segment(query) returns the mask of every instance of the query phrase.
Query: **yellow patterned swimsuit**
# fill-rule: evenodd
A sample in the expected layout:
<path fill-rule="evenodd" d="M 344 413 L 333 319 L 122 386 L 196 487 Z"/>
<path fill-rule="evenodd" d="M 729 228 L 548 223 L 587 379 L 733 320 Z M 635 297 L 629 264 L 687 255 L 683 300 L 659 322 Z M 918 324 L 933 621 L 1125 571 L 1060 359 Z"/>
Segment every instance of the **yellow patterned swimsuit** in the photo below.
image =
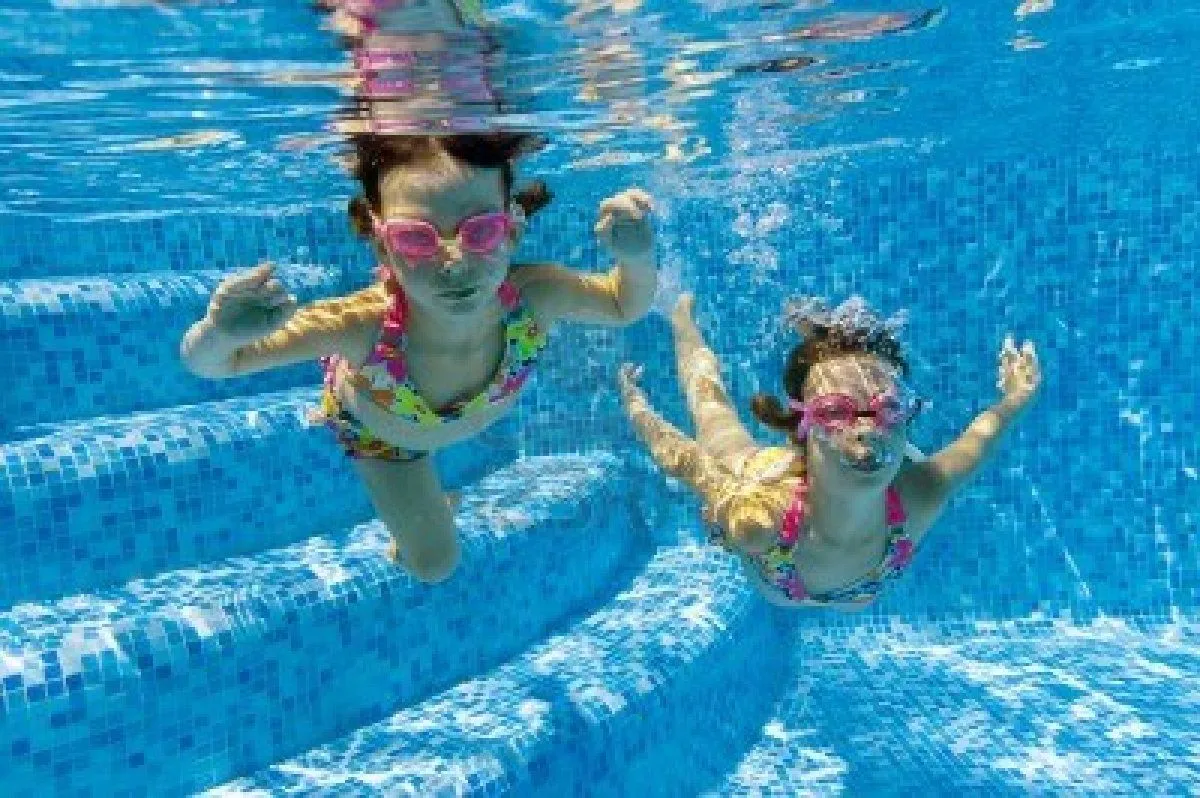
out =
<path fill-rule="evenodd" d="M 408 373 L 404 355 L 406 338 L 407 300 L 397 285 L 392 290 L 392 301 L 384 317 L 379 338 L 367 360 L 361 367 L 347 370 L 349 384 L 371 396 L 374 402 L 402 419 L 422 425 L 433 426 L 462 418 L 506 399 L 523 386 L 548 342 L 546 332 L 540 328 L 515 286 L 506 280 L 498 291 L 504 309 L 505 349 L 501 364 L 489 385 L 472 399 L 434 410 L 419 394 Z M 429 452 L 400 448 L 380 439 L 338 402 L 335 389 L 338 367 L 343 358 L 333 356 L 321 359 L 326 378 L 320 409 L 314 417 L 333 430 L 347 456 L 405 462 L 424 458 Z"/>
<path fill-rule="evenodd" d="M 776 540 L 762 553 L 745 555 L 754 566 L 765 583 L 772 586 L 790 601 L 809 606 L 825 606 L 833 604 L 868 604 L 875 600 L 887 583 L 900 575 L 910 565 L 916 544 L 906 530 L 906 512 L 899 493 L 892 485 L 887 488 L 885 496 L 886 523 L 888 528 L 884 556 L 877 566 L 865 574 L 841 587 L 818 593 L 810 592 L 801 579 L 795 558 L 795 549 L 803 537 L 810 533 L 806 526 L 808 478 L 802 473 L 783 516 Z M 795 454 L 788 448 L 772 447 L 760 449 L 750 454 L 735 471 L 740 478 L 760 482 L 778 479 L 789 471 Z M 709 540 L 732 550 L 724 529 L 715 524 L 709 524 L 708 530 Z"/>

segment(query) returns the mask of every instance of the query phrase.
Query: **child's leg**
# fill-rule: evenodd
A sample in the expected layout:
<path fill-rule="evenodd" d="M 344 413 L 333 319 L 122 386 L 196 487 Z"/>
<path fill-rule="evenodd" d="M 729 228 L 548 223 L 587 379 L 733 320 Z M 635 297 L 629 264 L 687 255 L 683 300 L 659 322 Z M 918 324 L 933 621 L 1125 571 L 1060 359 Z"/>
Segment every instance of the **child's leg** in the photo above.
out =
<path fill-rule="evenodd" d="M 730 480 L 719 462 L 696 442 L 685 435 L 655 411 L 638 385 L 632 367 L 627 364 L 621 370 L 619 381 L 622 403 L 638 437 L 646 444 L 652 458 L 665 472 L 688 483 L 706 500 L 711 500 L 713 492 L 727 487 Z"/>
<path fill-rule="evenodd" d="M 720 376 L 720 365 L 714 353 L 708 348 L 692 318 L 693 295 L 685 293 L 680 298 L 671 316 L 680 385 L 697 428 L 697 440 L 706 451 L 730 468 L 748 452 L 757 448 L 756 443 L 742 424 L 728 397 Z"/>
<path fill-rule="evenodd" d="M 416 461 L 402 462 L 362 458 L 353 461 L 367 489 L 377 513 L 393 536 L 394 545 L 391 551 L 394 559 L 422 582 L 432 583 L 441 581 L 450 576 L 459 562 L 460 550 L 451 504 L 443 493 L 431 456 Z"/>

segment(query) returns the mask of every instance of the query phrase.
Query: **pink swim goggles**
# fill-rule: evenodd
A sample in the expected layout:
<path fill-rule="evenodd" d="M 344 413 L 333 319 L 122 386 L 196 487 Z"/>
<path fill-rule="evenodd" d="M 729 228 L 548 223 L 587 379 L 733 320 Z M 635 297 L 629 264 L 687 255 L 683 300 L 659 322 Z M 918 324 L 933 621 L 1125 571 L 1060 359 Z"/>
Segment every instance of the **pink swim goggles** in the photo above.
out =
<path fill-rule="evenodd" d="M 420 261 L 432 259 L 439 251 L 442 238 L 436 227 L 426 221 L 411 219 L 397 219 L 382 221 L 376 218 L 374 223 L 376 234 L 390 252 L 403 258 L 407 261 Z M 510 214 L 503 212 L 492 212 L 469 217 L 460 222 L 455 232 L 459 244 L 464 251 L 480 255 L 488 255 L 495 251 L 510 233 L 516 229 L 516 222 Z"/>
<path fill-rule="evenodd" d="M 341 5 L 343 10 L 359 19 L 365 32 L 372 33 L 378 30 L 377 18 L 378 14 L 395 6 L 403 5 L 404 0 L 342 0 Z"/>
<path fill-rule="evenodd" d="M 814 427 L 832 435 L 848 429 L 860 418 L 870 418 L 878 429 L 887 431 L 914 418 L 923 406 L 922 400 L 908 392 L 891 390 L 872 397 L 864 409 L 850 395 L 839 393 L 824 394 L 814 397 L 807 402 L 789 401 L 789 406 L 802 415 L 796 429 L 798 438 L 804 439 Z"/>

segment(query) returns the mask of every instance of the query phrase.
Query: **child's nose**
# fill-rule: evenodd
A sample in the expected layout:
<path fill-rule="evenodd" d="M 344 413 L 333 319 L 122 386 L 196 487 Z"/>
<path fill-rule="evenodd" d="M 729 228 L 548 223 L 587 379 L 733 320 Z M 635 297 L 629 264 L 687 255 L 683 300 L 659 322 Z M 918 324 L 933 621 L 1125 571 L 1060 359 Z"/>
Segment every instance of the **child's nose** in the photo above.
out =
<path fill-rule="evenodd" d="M 464 266 L 465 256 L 461 246 L 457 241 L 451 240 L 442 240 L 439 251 L 439 257 L 443 270 L 450 271 L 460 269 Z"/>

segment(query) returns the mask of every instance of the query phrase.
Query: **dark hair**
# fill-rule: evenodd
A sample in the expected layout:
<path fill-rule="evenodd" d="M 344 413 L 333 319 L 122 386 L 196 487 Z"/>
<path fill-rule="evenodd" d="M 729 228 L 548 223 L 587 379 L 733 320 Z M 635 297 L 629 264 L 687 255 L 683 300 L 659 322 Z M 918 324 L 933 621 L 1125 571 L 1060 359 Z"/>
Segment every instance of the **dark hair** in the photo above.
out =
<path fill-rule="evenodd" d="M 783 378 L 785 391 L 790 399 L 801 401 L 805 384 L 812 368 L 820 362 L 847 355 L 858 354 L 874 355 L 896 367 L 907 378 L 910 368 L 903 355 L 900 343 L 892 333 L 886 330 L 850 330 L 822 325 L 811 325 L 802 342 L 792 349 L 786 361 Z M 784 405 L 776 396 L 760 392 L 751 399 L 751 410 L 755 417 L 766 426 L 786 432 L 794 439 L 796 427 L 800 420 L 799 413 Z"/>
<path fill-rule="evenodd" d="M 395 167 L 431 161 L 443 154 L 475 168 L 499 169 L 504 197 L 516 202 L 529 217 L 548 204 L 553 198 L 544 182 L 537 181 L 513 195 L 513 163 L 516 158 L 541 148 L 545 142 L 544 137 L 530 133 L 488 133 L 441 136 L 424 135 L 410 136 L 366 133 L 349 136 L 353 152 L 351 174 L 362 185 L 364 194 L 350 200 L 348 211 L 352 226 L 359 236 L 368 236 L 371 229 L 370 212 L 380 213 L 382 202 L 380 184 L 384 174 Z"/>

